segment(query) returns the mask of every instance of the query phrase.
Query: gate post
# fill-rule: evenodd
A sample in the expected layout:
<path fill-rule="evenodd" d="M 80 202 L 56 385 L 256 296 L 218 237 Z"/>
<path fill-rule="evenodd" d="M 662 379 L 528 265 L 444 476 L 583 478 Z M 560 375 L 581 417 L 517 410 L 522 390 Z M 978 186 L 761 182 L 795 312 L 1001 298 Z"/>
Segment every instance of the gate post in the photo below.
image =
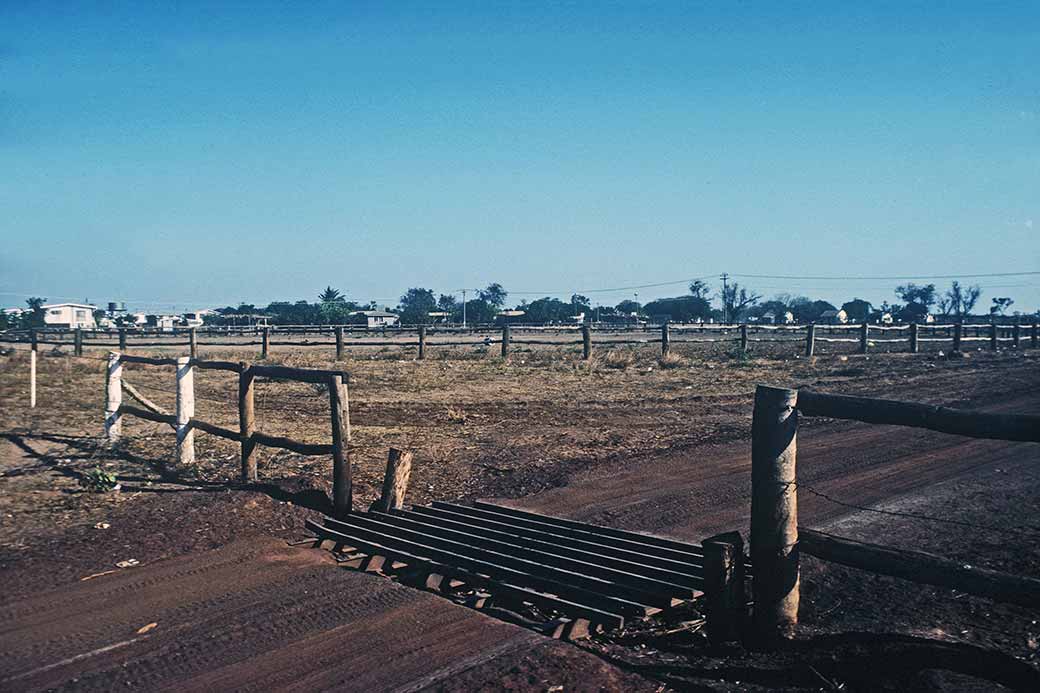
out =
<path fill-rule="evenodd" d="M 501 357 L 506 358 L 508 354 L 510 343 L 510 327 L 508 324 L 504 324 L 502 328 L 501 345 Z"/>
<path fill-rule="evenodd" d="M 917 322 L 910 323 L 909 340 L 911 353 L 919 353 L 919 327 Z"/>
<path fill-rule="evenodd" d="M 591 338 L 590 327 L 586 324 L 581 327 L 583 347 L 583 359 L 588 360 L 591 355 Z"/>
<path fill-rule="evenodd" d="M 255 376 L 247 363 L 239 362 L 239 379 L 238 398 L 241 456 L 241 473 L 243 482 L 252 482 L 257 480 L 256 445 L 252 437 L 255 430 L 255 407 L 254 386 Z"/>
<path fill-rule="evenodd" d="M 746 353 L 748 350 L 748 327 L 747 323 L 742 323 L 740 326 L 740 349 L 741 353 Z"/>
<path fill-rule="evenodd" d="M 662 324 L 661 330 L 662 356 L 667 356 L 670 348 L 669 322 L 666 318 Z"/>
<path fill-rule="evenodd" d="M 799 592 L 799 562 L 797 520 L 796 463 L 798 415 L 796 408 L 798 391 L 758 385 L 756 389 L 752 427 L 752 498 L 750 543 L 754 580 L 753 584 L 754 604 L 753 621 L 755 640 L 766 646 L 782 638 L 791 637 L 798 620 Z"/>
<path fill-rule="evenodd" d="M 176 376 L 176 436 L 179 466 L 183 467 L 193 465 L 195 461 L 194 440 L 194 432 L 191 426 L 191 419 L 194 415 L 195 405 L 193 367 L 190 357 L 177 357 Z"/>
<path fill-rule="evenodd" d="M 344 328 L 338 325 L 335 329 L 336 357 L 336 360 L 340 360 L 343 358 L 344 338 Z M 419 351 L 421 352 L 421 346 Z M 420 358 L 422 358 L 421 353 Z"/>
<path fill-rule="evenodd" d="M 119 353 L 110 352 L 108 357 L 106 387 L 105 431 L 107 439 L 111 442 L 117 441 L 121 435 L 121 417 L 119 410 L 122 403 L 122 364 Z M 35 357 L 35 350 L 32 355 Z"/>
<path fill-rule="evenodd" d="M 805 351 L 805 357 L 811 357 L 814 355 L 815 339 L 815 323 L 809 323 L 807 326 L 807 331 Z"/>
<path fill-rule="evenodd" d="M 330 377 L 329 386 L 333 448 L 333 487 L 332 491 L 334 516 L 341 518 L 348 516 L 352 509 L 352 490 L 351 471 L 349 455 L 350 429 L 347 386 L 341 373 Z"/>
<path fill-rule="evenodd" d="M 868 344 L 869 324 L 866 317 L 860 327 L 860 333 L 859 354 L 866 354 L 868 350 Z"/>
<path fill-rule="evenodd" d="M 963 328 L 963 323 L 961 319 L 958 319 L 954 325 L 953 344 L 953 352 L 960 352 Z"/>

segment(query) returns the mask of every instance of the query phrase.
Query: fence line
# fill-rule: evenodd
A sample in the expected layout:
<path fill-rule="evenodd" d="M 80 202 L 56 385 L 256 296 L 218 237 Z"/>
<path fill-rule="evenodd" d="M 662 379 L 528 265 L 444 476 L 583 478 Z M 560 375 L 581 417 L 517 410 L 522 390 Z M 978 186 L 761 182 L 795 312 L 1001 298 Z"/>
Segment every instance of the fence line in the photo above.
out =
<path fill-rule="evenodd" d="M 921 343 L 951 342 L 952 351 L 958 351 L 965 342 L 988 342 L 992 351 L 1002 344 L 1022 348 L 1023 327 L 1027 328 L 1030 348 L 1040 348 L 1040 324 L 994 324 L 933 324 L 879 325 L 867 323 L 850 324 L 763 325 L 759 324 L 662 324 L 658 335 L 655 328 L 638 327 L 505 325 L 498 328 L 479 327 L 465 328 L 424 326 L 372 329 L 353 326 L 286 326 L 251 328 L 234 332 L 221 328 L 191 328 L 162 332 L 121 328 L 117 330 L 9 330 L 0 334 L 0 342 L 32 344 L 35 352 L 39 344 L 73 347 L 75 355 L 82 356 L 84 347 L 113 347 L 112 340 L 85 340 L 84 335 L 118 337 L 120 351 L 125 352 L 130 348 L 189 347 L 190 356 L 197 359 L 200 347 L 260 347 L 260 359 L 268 359 L 273 347 L 306 348 L 335 348 L 336 359 L 343 359 L 347 348 L 370 347 L 417 348 L 419 359 L 425 359 L 429 347 L 472 347 L 487 348 L 499 344 L 504 358 L 513 346 L 582 346 L 583 358 L 589 358 L 594 345 L 609 346 L 661 344 L 661 355 L 668 353 L 671 344 L 725 343 L 738 342 L 741 352 L 758 343 L 804 342 L 804 355 L 815 356 L 817 344 L 859 344 L 859 353 L 865 354 L 875 345 L 908 344 L 910 354 L 919 352 Z M 523 338 L 525 330 L 537 334 L 553 332 L 563 337 L 578 332 L 579 340 Z M 259 341 L 200 340 L 200 336 L 227 336 L 233 334 L 261 336 Z M 305 339 L 297 341 L 273 338 L 278 336 L 317 335 L 334 337 L 334 341 Z M 431 341 L 430 337 L 468 334 L 483 339 Z M 871 331 L 907 333 L 897 337 L 871 337 Z M 128 335 L 141 336 L 151 341 L 129 341 Z M 790 339 L 765 335 L 791 333 Z M 849 331 L 859 331 L 857 337 L 843 336 Z M 690 334 L 688 338 L 675 338 L 683 333 Z M 388 334 L 399 338 L 392 340 L 384 339 Z M 60 337 L 73 336 L 72 342 Z M 634 337 L 641 332 L 647 337 Z"/>
<path fill-rule="evenodd" d="M 973 437 L 1040 443 L 1040 416 L 1003 414 L 961 410 L 924 404 L 757 386 L 752 423 L 751 559 L 753 574 L 754 609 L 752 618 L 753 636 L 760 644 L 791 636 L 798 621 L 800 552 L 870 571 L 959 590 L 973 594 L 1030 606 L 1040 606 L 1040 580 L 971 567 L 918 551 L 906 551 L 834 537 L 798 526 L 796 453 L 799 415 L 848 419 L 870 423 L 908 426 Z"/>
<path fill-rule="evenodd" d="M 170 425 L 175 429 L 178 464 L 183 467 L 195 463 L 194 432 L 198 430 L 240 443 L 242 481 L 249 482 L 257 481 L 256 447 L 260 445 L 288 450 L 305 455 L 333 455 L 333 513 L 341 517 L 349 513 L 352 505 L 352 491 L 349 455 L 350 428 L 348 388 L 349 377 L 344 371 L 308 369 L 218 361 L 204 361 L 185 356 L 174 358 L 154 358 L 111 352 L 107 360 L 105 423 L 106 437 L 114 443 L 122 436 L 122 417 L 127 415 Z M 257 377 L 327 385 L 330 399 L 331 444 L 306 443 L 289 438 L 267 434 L 255 429 L 255 381 Z M 196 369 L 234 372 L 239 376 L 238 401 L 239 431 L 233 430 L 195 418 L 195 392 L 194 373 Z M 135 364 L 165 367 L 173 366 L 176 370 L 176 408 L 174 413 L 167 412 L 145 398 L 124 380 L 123 364 Z M 124 390 L 142 404 L 143 408 L 122 403 Z"/>

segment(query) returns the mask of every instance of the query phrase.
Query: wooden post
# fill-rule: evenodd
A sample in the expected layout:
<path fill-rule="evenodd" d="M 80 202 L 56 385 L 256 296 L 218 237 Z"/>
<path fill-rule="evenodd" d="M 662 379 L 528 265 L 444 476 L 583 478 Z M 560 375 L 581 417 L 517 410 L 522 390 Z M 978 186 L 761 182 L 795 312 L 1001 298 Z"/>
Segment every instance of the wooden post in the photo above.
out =
<path fill-rule="evenodd" d="M 261 359 L 264 360 L 268 359 L 269 351 L 270 332 L 270 328 L 265 326 L 262 331 L 262 348 Z"/>
<path fill-rule="evenodd" d="M 74 356 L 83 356 L 83 343 L 82 328 L 76 328 L 74 335 Z"/>
<path fill-rule="evenodd" d="M 111 442 L 117 441 L 121 435 L 121 416 L 118 410 L 122 403 L 122 364 L 119 353 L 110 352 L 108 357 L 106 387 L 105 429 L 107 439 Z"/>
<path fill-rule="evenodd" d="M 1037 348 L 1040 344 L 1040 323 L 1034 322 L 1032 326 L 1031 333 L 1031 348 Z"/>
<path fill-rule="evenodd" d="M 336 357 L 336 360 L 340 360 L 343 358 L 344 344 L 344 328 L 338 325 L 335 329 Z"/>
<path fill-rule="evenodd" d="M 35 330 L 30 330 L 30 408 L 35 408 L 36 404 L 36 381 L 38 349 L 38 338 Z"/>
<path fill-rule="evenodd" d="M 1020 322 L 1016 319 L 1013 328 L 1013 347 L 1017 349 L 1020 348 L 1021 336 L 1021 327 Z"/>
<path fill-rule="evenodd" d="M 797 521 L 796 460 L 798 415 L 796 409 L 797 391 L 763 386 L 756 387 L 752 427 L 752 473 L 751 556 L 754 578 L 753 588 L 754 606 L 753 622 L 756 640 L 765 645 L 792 635 L 798 619 L 799 591 L 799 565 Z"/>
<path fill-rule="evenodd" d="M 510 327 L 508 324 L 504 324 L 502 329 L 501 346 L 501 354 L 502 358 L 506 358 L 508 355 L 510 340 Z"/>
<path fill-rule="evenodd" d="M 189 331 L 189 340 L 190 356 L 193 360 L 198 358 L 197 330 L 195 327 L 191 327 Z"/>
<path fill-rule="evenodd" d="M 190 424 L 195 412 L 194 373 L 191 357 L 177 357 L 176 376 L 176 438 L 179 467 L 195 465 L 194 439 L 194 432 Z"/>
<path fill-rule="evenodd" d="M 424 324 L 418 328 L 418 360 L 425 360 L 426 336 L 427 329 Z"/>
<path fill-rule="evenodd" d="M 954 324 L 953 347 L 953 352 L 960 352 L 963 330 L 963 322 L 959 320 Z"/>
<path fill-rule="evenodd" d="M 370 509 L 379 512 L 387 512 L 391 510 L 403 508 L 406 493 L 410 477 L 413 456 L 411 452 L 390 448 L 384 480 L 380 497 L 373 504 Z"/>
<path fill-rule="evenodd" d="M 741 639 L 746 613 L 747 600 L 744 587 L 744 563 L 743 542 L 738 531 L 705 539 L 702 544 L 704 551 L 704 589 L 706 596 L 706 623 L 709 640 L 713 645 Z"/>
<path fill-rule="evenodd" d="M 866 354 L 868 350 L 868 346 L 869 324 L 865 318 L 860 327 L 860 333 L 859 354 Z"/>
<path fill-rule="evenodd" d="M 748 325 L 744 323 L 740 325 L 740 350 L 742 353 L 746 353 L 748 349 Z"/>
<path fill-rule="evenodd" d="M 807 326 L 807 330 L 805 354 L 808 358 L 814 355 L 815 337 L 815 323 L 809 323 Z"/>
<path fill-rule="evenodd" d="M 588 325 L 582 325 L 581 329 L 583 344 L 583 359 L 588 360 L 591 355 L 591 333 Z"/>
<path fill-rule="evenodd" d="M 910 348 L 910 353 L 918 353 L 919 349 L 918 333 L 919 329 L 918 323 L 914 322 L 910 324 L 909 336 Z"/>
<path fill-rule="evenodd" d="M 335 517 L 345 517 L 352 511 L 352 492 L 349 453 L 350 430 L 348 397 L 347 388 L 342 375 L 335 375 L 330 378 L 329 387 L 333 449 L 333 509 Z"/>
<path fill-rule="evenodd" d="M 242 480 L 246 482 L 253 482 L 257 480 L 256 444 L 252 437 L 255 430 L 254 386 L 255 376 L 247 363 L 243 362 L 240 365 L 238 400 L 241 444 L 241 470 Z"/>
<path fill-rule="evenodd" d="M 127 334 L 126 329 L 121 327 L 118 331 L 119 337 L 119 350 L 122 352 L 126 352 L 127 348 Z"/>
<path fill-rule="evenodd" d="M 667 356 L 670 349 L 670 333 L 669 323 L 666 319 L 661 326 L 661 342 L 662 346 L 661 351 L 662 356 Z"/>
<path fill-rule="evenodd" d="M 993 351 L 997 350 L 998 346 L 998 327 L 996 322 L 992 322 L 990 326 L 990 347 Z"/>

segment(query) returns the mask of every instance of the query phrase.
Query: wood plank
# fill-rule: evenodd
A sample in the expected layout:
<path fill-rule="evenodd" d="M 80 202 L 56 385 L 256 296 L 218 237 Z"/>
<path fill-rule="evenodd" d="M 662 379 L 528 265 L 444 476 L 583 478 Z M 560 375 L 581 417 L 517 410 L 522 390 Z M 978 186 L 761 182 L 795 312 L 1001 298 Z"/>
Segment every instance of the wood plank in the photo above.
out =
<path fill-rule="evenodd" d="M 536 548 L 551 549 L 578 557 L 583 560 L 635 572 L 676 584 L 700 589 L 703 581 L 699 565 L 668 561 L 670 568 L 663 568 L 651 561 L 645 561 L 641 554 L 622 550 L 609 551 L 611 547 L 542 533 L 535 530 L 527 530 L 459 515 L 452 517 L 450 513 L 439 516 L 435 514 L 442 511 L 425 509 L 432 512 L 423 513 L 403 510 L 394 512 L 393 517 L 403 517 L 423 523 L 432 524 L 470 533 L 479 537 L 488 537 L 506 541 L 521 542 Z"/>
<path fill-rule="evenodd" d="M 672 601 L 670 597 L 578 572 L 574 569 L 562 568 L 457 541 L 440 538 L 426 533 L 393 526 L 362 515 L 354 514 L 340 520 L 326 519 L 325 525 L 341 531 L 361 529 L 372 531 L 446 551 L 462 556 L 514 569 L 528 576 L 549 579 L 558 583 L 576 587 L 598 594 L 622 599 L 645 606 L 660 608 L 671 606 Z"/>
<path fill-rule="evenodd" d="M 909 402 L 861 397 L 819 393 L 802 388 L 798 391 L 797 408 L 803 415 L 855 420 L 870 423 L 896 425 L 923 428 L 951 434 L 982 438 L 1036 442 L 1040 442 L 1040 416 L 1017 414 L 997 414 Z"/>
<path fill-rule="evenodd" d="M 451 519 L 455 521 L 533 537 L 568 546 L 572 546 L 620 558 L 638 561 L 680 573 L 686 571 L 699 576 L 703 557 L 681 554 L 676 559 L 648 553 L 645 545 L 598 535 L 582 534 L 571 529 L 509 517 L 465 506 L 445 507 L 413 506 L 411 512 Z"/>
<path fill-rule="evenodd" d="M 940 586 L 980 596 L 1033 608 L 1040 607 L 1040 580 L 977 567 L 924 552 L 896 549 L 838 537 L 799 526 L 798 545 L 801 552 L 826 560 L 872 572 L 896 577 L 916 582 Z"/>
<path fill-rule="evenodd" d="M 647 575 L 644 571 L 645 567 L 612 560 L 606 557 L 574 551 L 549 544 L 535 546 L 518 537 L 496 538 L 450 528 L 437 524 L 415 520 L 395 514 L 375 513 L 376 518 L 389 524 L 511 555 L 629 585 L 669 598 L 690 599 L 694 597 L 694 588 Z"/>
<path fill-rule="evenodd" d="M 622 615 L 642 617 L 657 610 L 627 599 L 608 595 L 553 579 L 533 574 L 495 562 L 471 557 L 403 538 L 399 536 L 360 527 L 352 527 L 347 530 L 333 530 L 326 528 L 324 532 L 334 532 L 333 539 L 345 545 L 353 546 L 355 542 L 375 542 L 389 549 L 409 552 L 414 555 L 452 565 L 516 585 L 537 590 L 547 594 L 605 611 Z"/>
<path fill-rule="evenodd" d="M 693 556 L 704 556 L 704 551 L 699 545 L 636 532 L 631 532 L 601 525 L 531 512 L 485 502 L 478 500 L 472 507 L 504 515 L 529 519 L 592 534 L 620 539 L 657 548 L 667 548 L 682 554 L 689 554 Z"/>
<path fill-rule="evenodd" d="M 429 573 L 460 580 L 473 587 L 494 590 L 496 594 L 504 595 L 530 603 L 540 608 L 581 616 L 609 628 L 623 627 L 624 617 L 620 614 L 591 607 L 587 605 L 544 594 L 531 589 L 502 580 L 492 578 L 467 569 L 355 537 L 351 537 L 326 528 L 311 520 L 306 520 L 306 526 L 320 537 L 341 543 L 356 543 L 361 545 L 354 548 L 372 555 L 384 555 L 392 560 L 407 563 L 409 567 L 421 568 Z"/>

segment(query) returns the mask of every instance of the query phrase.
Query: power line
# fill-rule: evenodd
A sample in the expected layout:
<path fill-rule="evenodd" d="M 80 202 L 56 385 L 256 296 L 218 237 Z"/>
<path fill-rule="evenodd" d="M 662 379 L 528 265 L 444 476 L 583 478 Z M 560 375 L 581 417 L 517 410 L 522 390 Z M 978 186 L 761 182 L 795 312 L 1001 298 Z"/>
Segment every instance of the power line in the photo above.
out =
<path fill-rule="evenodd" d="M 862 276 L 818 276 L 796 275 L 776 275 L 731 273 L 731 276 L 747 278 L 796 280 L 829 280 L 838 281 L 861 280 L 894 280 L 917 279 L 959 279 L 1005 277 L 1030 276 L 1040 275 L 1040 271 L 1028 271 L 1024 272 L 983 273 L 975 274 L 920 275 Z"/>

